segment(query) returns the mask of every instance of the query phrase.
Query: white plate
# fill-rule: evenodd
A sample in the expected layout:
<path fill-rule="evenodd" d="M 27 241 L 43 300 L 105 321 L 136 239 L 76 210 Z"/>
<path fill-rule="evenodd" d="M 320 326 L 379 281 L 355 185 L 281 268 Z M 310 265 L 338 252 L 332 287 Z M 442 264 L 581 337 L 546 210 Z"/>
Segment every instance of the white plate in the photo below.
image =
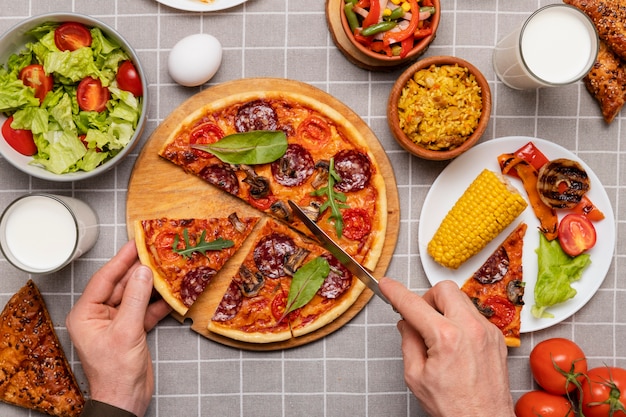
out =
<path fill-rule="evenodd" d="M 528 228 L 524 239 L 523 262 L 524 279 L 526 283 L 524 299 L 525 303 L 521 316 L 521 333 L 531 332 L 552 326 L 571 316 L 586 304 L 600 287 L 611 264 L 615 245 L 615 227 L 613 211 L 606 191 L 593 171 L 574 154 L 558 145 L 545 140 L 527 137 L 507 137 L 488 141 L 474 147 L 450 163 L 434 182 L 424 202 L 419 224 L 419 248 L 422 264 L 431 286 L 440 281 L 448 279 L 453 280 L 460 286 L 474 273 L 521 221 L 527 222 Z M 531 313 L 531 308 L 534 303 L 534 290 L 537 273 L 537 257 L 535 250 L 539 245 L 538 221 L 530 206 L 506 229 L 480 252 L 468 260 L 456 270 L 446 268 L 435 262 L 427 252 L 427 246 L 443 218 L 469 185 L 484 168 L 500 173 L 497 156 L 504 153 L 512 153 L 531 140 L 549 159 L 568 158 L 580 162 L 591 180 L 591 188 L 587 195 L 590 199 L 605 215 L 605 219 L 595 223 L 597 234 L 597 244 L 588 251 L 592 261 L 579 281 L 571 283 L 578 293 L 575 297 L 563 303 L 550 307 L 547 311 L 553 314 L 554 318 L 535 319 Z M 510 183 L 521 191 L 522 196 L 527 196 L 520 181 L 511 177 Z"/>
<path fill-rule="evenodd" d="M 156 0 L 162 4 L 174 8 L 187 11 L 205 12 L 222 10 L 239 5 L 247 1 L 248 0 L 213 0 L 207 3 L 200 0 Z"/>

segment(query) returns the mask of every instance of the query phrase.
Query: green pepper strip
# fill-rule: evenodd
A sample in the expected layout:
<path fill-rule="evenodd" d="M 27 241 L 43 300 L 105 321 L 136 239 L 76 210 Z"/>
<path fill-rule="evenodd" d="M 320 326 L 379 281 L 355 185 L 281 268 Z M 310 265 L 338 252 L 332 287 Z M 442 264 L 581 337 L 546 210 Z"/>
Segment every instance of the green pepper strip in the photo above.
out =
<path fill-rule="evenodd" d="M 361 35 L 366 36 L 371 36 L 379 33 L 386 32 L 395 27 L 397 23 L 393 21 L 383 21 L 376 24 L 369 26 L 361 31 Z"/>
<path fill-rule="evenodd" d="M 393 20 L 397 20 L 401 18 L 405 15 L 405 12 L 403 8 L 402 7 L 398 7 L 392 11 L 390 15 L 385 17 L 385 19 L 390 21 Z"/>
<path fill-rule="evenodd" d="M 353 34 L 360 25 L 356 14 L 353 10 L 354 6 L 354 3 L 350 2 L 344 5 L 344 12 L 349 26 L 352 32 Z"/>
<path fill-rule="evenodd" d="M 434 6 L 427 6 L 423 7 L 420 7 L 420 12 L 427 12 L 431 14 L 431 15 L 435 14 L 436 9 L 435 8 Z"/>

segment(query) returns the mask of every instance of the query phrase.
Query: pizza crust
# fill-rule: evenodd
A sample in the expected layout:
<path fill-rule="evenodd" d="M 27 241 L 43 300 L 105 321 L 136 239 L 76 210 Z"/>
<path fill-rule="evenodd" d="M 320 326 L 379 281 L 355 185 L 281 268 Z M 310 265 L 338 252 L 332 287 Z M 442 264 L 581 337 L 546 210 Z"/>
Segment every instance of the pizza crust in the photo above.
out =
<path fill-rule="evenodd" d="M 166 302 L 179 314 L 183 316 L 186 314 L 189 308 L 183 304 L 181 300 L 175 297 L 172 293 L 169 285 L 167 281 L 160 271 L 158 267 L 153 261 L 152 256 L 147 249 L 145 234 L 140 220 L 134 221 L 134 235 L 139 259 L 142 264 L 149 267 L 153 274 L 153 282 L 155 288 Z"/>

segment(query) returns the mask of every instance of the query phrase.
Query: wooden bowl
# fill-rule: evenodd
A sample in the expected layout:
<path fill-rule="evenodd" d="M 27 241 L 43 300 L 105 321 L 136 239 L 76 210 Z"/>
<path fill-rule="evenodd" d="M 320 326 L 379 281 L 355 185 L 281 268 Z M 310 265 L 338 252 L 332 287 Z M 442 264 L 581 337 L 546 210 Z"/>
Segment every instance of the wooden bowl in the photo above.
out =
<path fill-rule="evenodd" d="M 491 111 L 491 92 L 488 82 L 479 70 L 467 61 L 451 56 L 434 56 L 419 61 L 409 67 L 402 73 L 394 84 L 389 97 L 387 113 L 388 125 L 398 143 L 409 152 L 421 158 L 432 160 L 447 160 L 455 158 L 473 146 L 481 137 L 488 125 Z M 432 65 L 439 66 L 457 64 L 468 69 L 474 75 L 478 85 L 481 89 L 482 107 L 478 124 L 471 135 L 459 146 L 451 149 L 441 150 L 432 150 L 412 141 L 402 129 L 399 122 L 398 101 L 405 86 L 417 71 L 428 68 Z"/>
<path fill-rule="evenodd" d="M 376 69 L 391 70 L 401 66 L 405 66 L 414 61 L 427 51 L 430 45 L 436 37 L 437 30 L 439 25 L 441 12 L 440 7 L 440 0 L 432 0 L 435 11 L 434 15 L 430 17 L 431 21 L 432 33 L 418 41 L 414 46 L 404 57 L 396 56 L 388 56 L 385 54 L 375 52 L 365 46 L 356 40 L 343 10 L 345 3 L 344 1 L 338 1 L 336 5 L 340 6 L 336 10 L 341 17 L 341 24 L 344 32 L 352 48 L 346 49 L 342 48 L 342 52 L 350 54 L 349 59 L 358 65 L 368 69 Z"/>

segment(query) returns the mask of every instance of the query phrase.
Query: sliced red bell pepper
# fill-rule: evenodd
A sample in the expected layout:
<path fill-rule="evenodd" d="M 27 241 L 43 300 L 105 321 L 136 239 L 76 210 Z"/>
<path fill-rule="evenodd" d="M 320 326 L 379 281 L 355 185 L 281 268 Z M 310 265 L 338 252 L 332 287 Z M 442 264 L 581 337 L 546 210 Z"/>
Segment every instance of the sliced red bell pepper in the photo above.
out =
<path fill-rule="evenodd" d="M 581 214 L 587 218 L 592 221 L 598 221 L 602 220 L 606 217 L 603 212 L 595 206 L 587 196 L 583 196 L 581 200 L 572 210 L 575 213 Z"/>
<path fill-rule="evenodd" d="M 408 37 L 412 37 L 414 33 L 418 27 L 419 21 L 419 7 L 416 0 L 408 0 L 410 5 L 411 11 L 411 18 L 407 27 L 403 30 L 395 32 L 387 31 L 383 36 L 383 42 L 388 45 L 393 44 L 391 43 L 401 42 Z"/>
<path fill-rule="evenodd" d="M 380 5 L 380 1 L 376 0 L 372 0 L 370 3 L 369 12 L 365 18 L 362 23 L 362 28 L 366 28 L 374 24 L 378 23 L 381 12 Z"/>
<path fill-rule="evenodd" d="M 374 52 L 380 53 L 384 53 L 388 56 L 392 56 L 392 51 L 390 46 L 389 45 L 385 45 L 384 42 L 380 41 L 375 41 L 370 43 L 370 49 Z"/>
<path fill-rule="evenodd" d="M 412 37 L 408 37 L 401 42 L 401 49 L 400 58 L 404 58 L 413 47 L 414 43 L 414 38 Z"/>
<path fill-rule="evenodd" d="M 414 38 L 417 39 L 421 39 L 426 37 L 432 34 L 432 28 L 428 27 L 427 28 L 417 29 L 414 34 Z"/>

